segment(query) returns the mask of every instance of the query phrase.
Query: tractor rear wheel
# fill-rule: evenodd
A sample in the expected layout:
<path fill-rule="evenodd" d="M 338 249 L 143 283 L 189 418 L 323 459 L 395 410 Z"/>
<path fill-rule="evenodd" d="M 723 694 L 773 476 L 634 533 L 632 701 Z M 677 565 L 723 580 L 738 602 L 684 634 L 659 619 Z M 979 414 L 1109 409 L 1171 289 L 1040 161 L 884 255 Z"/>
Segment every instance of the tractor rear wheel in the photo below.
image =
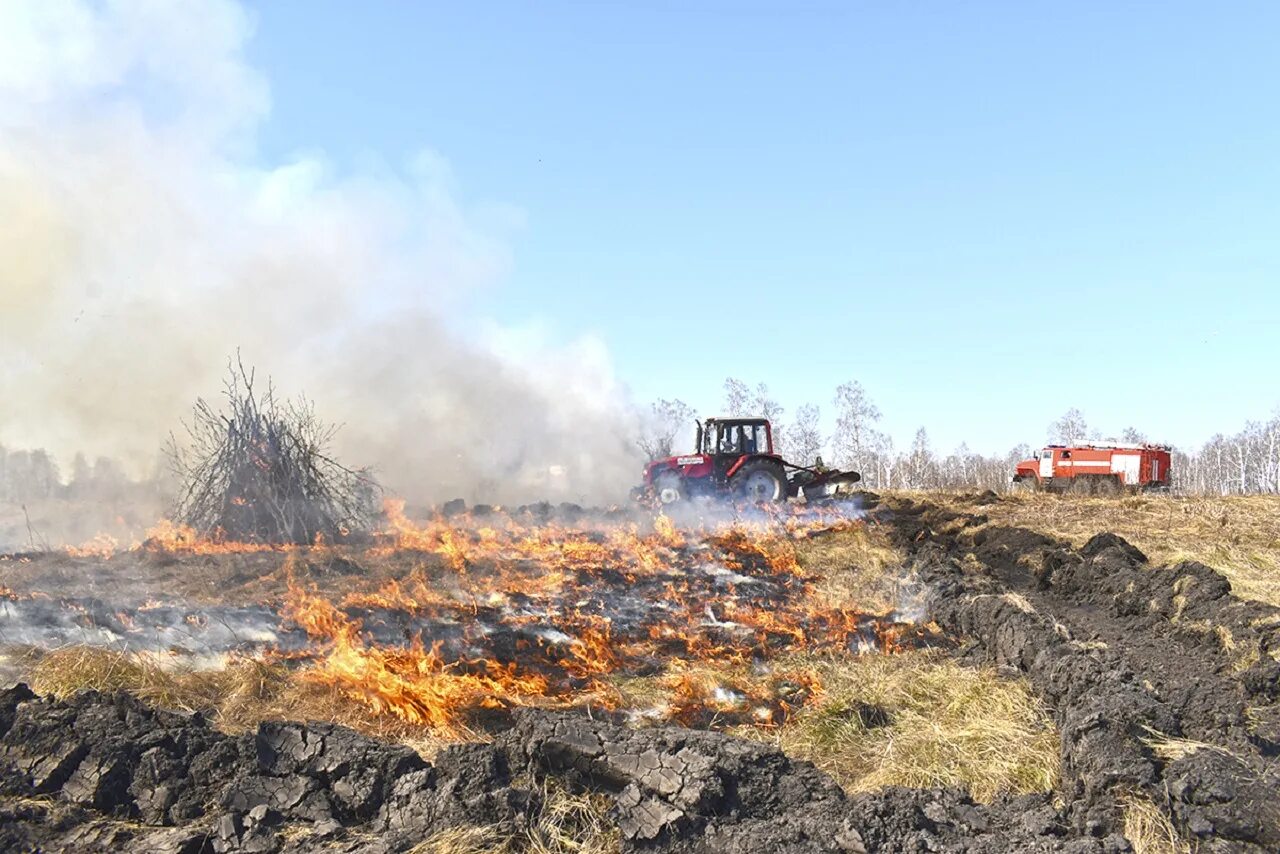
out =
<path fill-rule="evenodd" d="M 664 505 L 671 504 L 682 500 L 685 496 L 683 480 L 679 474 L 673 471 L 668 471 L 660 474 L 654 479 L 654 491 L 660 503 Z"/>
<path fill-rule="evenodd" d="M 767 460 L 754 460 L 743 465 L 731 480 L 731 486 L 736 497 L 755 503 L 764 502 L 785 502 L 788 494 L 786 478 L 781 466 Z"/>

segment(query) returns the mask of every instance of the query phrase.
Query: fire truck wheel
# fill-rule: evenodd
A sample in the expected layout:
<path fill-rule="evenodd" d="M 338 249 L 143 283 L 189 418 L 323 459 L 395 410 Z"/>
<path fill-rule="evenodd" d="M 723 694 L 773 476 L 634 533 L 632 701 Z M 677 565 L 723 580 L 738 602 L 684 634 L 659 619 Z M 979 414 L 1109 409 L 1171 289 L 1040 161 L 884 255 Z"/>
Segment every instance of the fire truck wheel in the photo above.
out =
<path fill-rule="evenodd" d="M 765 502 L 785 501 L 787 497 L 787 486 L 784 473 L 779 466 L 766 460 L 757 460 L 746 463 L 733 477 L 731 485 L 737 497 L 754 503 Z"/>
<path fill-rule="evenodd" d="M 679 474 L 672 472 L 664 472 L 656 477 L 654 481 L 654 491 L 661 504 L 670 504 L 680 501 L 685 497 L 683 481 Z"/>

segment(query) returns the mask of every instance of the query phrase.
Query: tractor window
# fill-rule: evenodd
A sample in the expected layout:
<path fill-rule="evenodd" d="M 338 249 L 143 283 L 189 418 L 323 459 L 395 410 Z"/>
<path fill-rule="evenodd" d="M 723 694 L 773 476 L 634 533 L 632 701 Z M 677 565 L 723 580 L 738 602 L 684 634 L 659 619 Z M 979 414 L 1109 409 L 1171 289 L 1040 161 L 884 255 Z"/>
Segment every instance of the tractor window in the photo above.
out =
<path fill-rule="evenodd" d="M 743 453 L 748 454 L 754 454 L 758 453 L 757 447 L 757 434 L 755 429 L 751 427 L 745 427 L 743 430 L 744 436 Z"/>
<path fill-rule="evenodd" d="M 755 441 L 755 453 L 769 453 L 768 433 L 764 425 L 758 425 L 754 427 Z"/>
<path fill-rule="evenodd" d="M 722 428 L 720 447 L 719 452 L 724 454 L 739 453 L 742 444 L 741 427 L 734 424 L 733 426 Z"/>
<path fill-rule="evenodd" d="M 1070 451 L 1064 451 L 1062 454 L 1062 459 L 1070 459 L 1071 455 Z"/>

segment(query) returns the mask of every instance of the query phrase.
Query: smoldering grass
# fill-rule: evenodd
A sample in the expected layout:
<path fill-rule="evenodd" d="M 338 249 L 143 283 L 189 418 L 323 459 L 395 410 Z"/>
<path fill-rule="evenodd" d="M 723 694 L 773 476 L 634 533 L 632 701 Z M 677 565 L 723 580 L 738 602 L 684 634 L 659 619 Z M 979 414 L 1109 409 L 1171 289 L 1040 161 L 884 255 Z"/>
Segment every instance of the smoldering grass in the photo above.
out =
<path fill-rule="evenodd" d="M 107 693 L 125 691 L 152 705 L 188 712 L 209 708 L 216 698 L 215 684 L 231 676 L 230 669 L 215 671 L 174 671 L 163 666 L 158 656 L 150 653 L 135 653 L 88 646 L 70 646 L 56 649 L 41 654 L 33 653 L 24 677 L 36 693 L 64 697 L 82 691 L 91 690 Z"/>

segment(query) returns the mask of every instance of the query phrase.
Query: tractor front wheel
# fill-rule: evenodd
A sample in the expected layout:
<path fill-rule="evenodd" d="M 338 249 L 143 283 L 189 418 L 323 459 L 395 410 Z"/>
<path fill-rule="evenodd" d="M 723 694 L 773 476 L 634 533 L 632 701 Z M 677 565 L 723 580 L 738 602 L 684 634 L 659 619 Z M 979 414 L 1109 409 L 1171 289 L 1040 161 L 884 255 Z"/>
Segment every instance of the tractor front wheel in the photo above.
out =
<path fill-rule="evenodd" d="M 781 502 L 787 499 L 787 483 L 782 468 L 776 464 L 765 460 L 757 460 L 746 463 L 732 478 L 731 485 L 736 496 L 753 503 L 766 502 Z"/>
<path fill-rule="evenodd" d="M 664 505 L 670 504 L 680 501 L 685 497 L 683 479 L 679 474 L 673 471 L 667 471 L 657 476 L 654 480 L 654 491 L 660 503 Z"/>

